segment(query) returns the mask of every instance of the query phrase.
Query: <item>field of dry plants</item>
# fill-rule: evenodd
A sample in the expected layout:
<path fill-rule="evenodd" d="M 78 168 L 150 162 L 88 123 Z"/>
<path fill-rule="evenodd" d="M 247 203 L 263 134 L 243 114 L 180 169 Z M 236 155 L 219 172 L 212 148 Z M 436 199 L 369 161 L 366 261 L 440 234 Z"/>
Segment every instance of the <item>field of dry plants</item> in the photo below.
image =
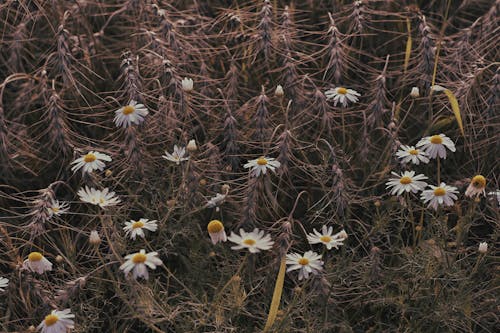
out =
<path fill-rule="evenodd" d="M 44 333 L 255 332 L 498 332 L 500 320 L 499 289 L 500 171 L 500 107 L 499 30 L 500 0 L 252 0 L 2 0 L 0 8 L 0 332 L 40 332 Z"/>

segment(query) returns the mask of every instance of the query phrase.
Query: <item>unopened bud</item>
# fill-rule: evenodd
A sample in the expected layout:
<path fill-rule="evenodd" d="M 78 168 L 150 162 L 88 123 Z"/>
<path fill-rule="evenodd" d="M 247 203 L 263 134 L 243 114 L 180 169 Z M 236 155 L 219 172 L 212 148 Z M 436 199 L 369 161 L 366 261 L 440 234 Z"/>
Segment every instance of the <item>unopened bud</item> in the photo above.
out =
<path fill-rule="evenodd" d="M 182 85 L 182 89 L 186 92 L 191 92 L 193 89 L 193 80 L 189 78 L 186 77 L 181 81 Z"/>
<path fill-rule="evenodd" d="M 192 152 L 196 151 L 198 148 L 195 140 L 193 139 L 192 139 L 188 142 L 187 147 L 187 151 Z"/>
<path fill-rule="evenodd" d="M 89 243 L 93 245 L 97 245 L 100 244 L 101 240 L 101 239 L 97 231 L 96 230 L 92 230 L 89 237 Z"/>
<path fill-rule="evenodd" d="M 485 242 L 481 242 L 479 245 L 478 251 L 483 254 L 487 253 L 488 248 L 488 244 Z"/>
<path fill-rule="evenodd" d="M 414 98 L 418 98 L 420 96 L 419 93 L 419 88 L 417 87 L 412 87 L 410 94 L 411 97 Z"/>
<path fill-rule="evenodd" d="M 55 259 L 57 263 L 61 263 L 65 260 L 64 259 L 61 255 L 57 255 Z"/>
<path fill-rule="evenodd" d="M 280 85 L 279 84 L 276 88 L 275 92 L 275 96 L 280 97 L 280 98 L 284 96 L 284 91 L 282 86 Z"/>

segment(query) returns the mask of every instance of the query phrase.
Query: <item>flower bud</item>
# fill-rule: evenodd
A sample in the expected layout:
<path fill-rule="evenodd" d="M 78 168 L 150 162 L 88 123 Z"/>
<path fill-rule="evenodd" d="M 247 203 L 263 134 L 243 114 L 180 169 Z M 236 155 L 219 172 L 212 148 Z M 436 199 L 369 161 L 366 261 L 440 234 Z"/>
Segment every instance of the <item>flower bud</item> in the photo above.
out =
<path fill-rule="evenodd" d="M 89 237 L 89 243 L 93 245 L 97 245 L 100 244 L 101 240 L 101 239 L 97 231 L 96 230 L 92 230 Z"/>
<path fill-rule="evenodd" d="M 488 248 L 488 244 L 485 242 L 481 242 L 478 249 L 479 253 L 485 254 L 487 252 Z"/>
<path fill-rule="evenodd" d="M 182 85 L 182 89 L 186 92 L 191 92 L 193 89 L 193 80 L 189 78 L 186 77 L 181 81 Z"/>
<path fill-rule="evenodd" d="M 419 93 L 419 88 L 417 87 L 412 87 L 410 94 L 411 97 L 414 98 L 418 98 L 420 96 Z"/>
<path fill-rule="evenodd" d="M 280 98 L 284 96 L 284 91 L 282 86 L 280 85 L 279 84 L 276 88 L 275 92 L 275 96 L 280 97 Z"/>
<path fill-rule="evenodd" d="M 193 139 L 191 139 L 188 143 L 186 149 L 187 147 L 187 151 L 192 152 L 196 151 L 198 148 L 195 140 Z"/>

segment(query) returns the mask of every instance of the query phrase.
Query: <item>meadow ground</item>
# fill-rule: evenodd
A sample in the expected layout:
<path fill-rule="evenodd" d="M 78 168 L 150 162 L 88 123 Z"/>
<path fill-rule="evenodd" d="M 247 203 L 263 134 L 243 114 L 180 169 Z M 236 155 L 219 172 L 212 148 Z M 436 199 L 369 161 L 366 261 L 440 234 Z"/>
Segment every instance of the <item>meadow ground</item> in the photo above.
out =
<path fill-rule="evenodd" d="M 499 326 L 498 240 L 500 215 L 499 166 L 500 139 L 499 0 L 440 1 L 320 0 L 297 1 L 151 0 L 4 0 L 0 4 L 0 332 L 221 332 L 496 332 Z"/>

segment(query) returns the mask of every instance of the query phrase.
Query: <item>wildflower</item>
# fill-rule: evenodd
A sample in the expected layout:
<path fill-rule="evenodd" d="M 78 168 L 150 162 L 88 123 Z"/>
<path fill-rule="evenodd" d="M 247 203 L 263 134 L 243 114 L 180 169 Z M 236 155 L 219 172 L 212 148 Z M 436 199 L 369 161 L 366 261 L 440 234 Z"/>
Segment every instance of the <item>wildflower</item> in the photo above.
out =
<path fill-rule="evenodd" d="M 92 151 L 84 155 L 72 162 L 74 165 L 71 169 L 74 173 L 75 172 L 80 169 L 82 169 L 82 173 L 89 173 L 95 170 L 102 171 L 106 164 L 102 161 L 112 161 L 111 157 L 105 154 L 100 153 L 98 152 Z"/>
<path fill-rule="evenodd" d="M 211 239 L 211 240 L 214 245 L 218 243 L 219 242 L 223 242 L 227 241 L 227 237 L 224 228 L 224 226 L 221 221 L 217 220 L 211 220 L 207 226 L 207 230 Z"/>
<path fill-rule="evenodd" d="M 45 271 L 49 271 L 52 270 L 52 263 L 48 260 L 39 252 L 31 252 L 28 256 L 28 257 L 23 263 L 23 267 L 28 269 L 33 272 L 35 272 L 39 274 L 43 274 Z"/>
<path fill-rule="evenodd" d="M 404 163 L 412 162 L 411 163 L 419 166 L 420 162 L 425 163 L 425 164 L 429 162 L 429 159 L 427 154 L 425 151 L 416 149 L 412 146 L 401 145 L 400 150 L 397 151 L 396 154 L 397 157 L 402 160 L 403 164 Z"/>
<path fill-rule="evenodd" d="M 404 171 L 404 174 L 398 175 L 397 173 L 391 172 L 396 178 L 390 178 L 388 182 L 386 183 L 387 187 L 385 188 L 393 188 L 390 195 L 395 195 L 400 196 L 404 192 L 409 192 L 416 193 L 423 190 L 427 185 L 427 183 L 421 180 L 428 179 L 425 175 L 421 174 L 415 176 L 415 171 Z"/>
<path fill-rule="evenodd" d="M 193 89 L 193 80 L 189 78 L 186 77 L 181 81 L 182 85 L 182 89 L 186 92 L 191 92 Z"/>
<path fill-rule="evenodd" d="M 482 242 L 479 244 L 478 251 L 478 252 L 483 254 L 486 253 L 487 253 L 488 247 L 488 246 L 487 242 Z"/>
<path fill-rule="evenodd" d="M 126 235 L 130 234 L 130 238 L 134 240 L 136 239 L 136 236 L 141 236 L 139 237 L 144 238 L 145 236 L 143 229 L 145 229 L 153 232 L 157 230 L 157 225 L 156 220 L 148 221 L 150 220 L 142 218 L 137 221 L 132 220 L 128 222 L 125 222 L 125 227 L 122 229 L 126 231 Z"/>
<path fill-rule="evenodd" d="M 496 198 L 499 206 L 500 204 L 500 190 L 496 190 L 498 191 L 493 191 L 488 193 L 489 196 L 493 196 L 494 198 L 496 195 Z"/>
<path fill-rule="evenodd" d="M 46 316 L 44 320 L 40 324 L 36 329 L 41 330 L 41 333 L 66 333 L 70 329 L 74 329 L 74 322 L 72 319 L 76 315 L 72 314 L 70 309 L 66 309 L 61 311 L 52 310 L 50 314 Z"/>
<path fill-rule="evenodd" d="M 256 177 L 260 176 L 261 173 L 266 174 L 267 169 L 269 169 L 274 172 L 275 168 L 279 168 L 280 166 L 281 165 L 279 161 L 275 160 L 274 158 L 270 158 L 262 156 L 263 157 L 257 158 L 259 159 L 249 160 L 244 166 L 244 168 L 251 168 L 251 174 Z"/>
<path fill-rule="evenodd" d="M 446 159 L 446 148 L 455 153 L 456 149 L 454 143 L 448 137 L 443 134 L 438 135 L 428 136 L 423 138 L 417 143 L 416 148 L 420 147 L 428 154 L 430 158 L 434 158 L 438 157 Z"/>
<path fill-rule="evenodd" d="M 186 149 L 187 147 L 187 151 L 192 152 L 196 151 L 198 148 L 195 140 L 193 139 L 191 139 L 188 143 Z"/>
<path fill-rule="evenodd" d="M 246 233 L 243 229 L 239 229 L 240 235 L 238 235 L 233 232 L 231 234 L 227 239 L 232 242 L 238 244 L 238 245 L 231 247 L 234 250 L 244 249 L 248 249 L 252 253 L 257 253 L 263 250 L 269 250 L 274 243 L 269 235 L 264 235 L 264 231 L 260 231 L 256 228 L 252 232 Z"/>
<path fill-rule="evenodd" d="M 53 216 L 58 216 L 65 213 L 69 210 L 69 203 L 65 202 L 60 202 L 57 200 L 53 200 L 47 209 L 48 210 L 49 218 Z"/>
<path fill-rule="evenodd" d="M 417 87 L 412 87 L 410 94 L 411 97 L 414 98 L 418 98 L 419 96 L 419 88 Z"/>
<path fill-rule="evenodd" d="M 449 206 L 453 206 L 454 202 L 457 198 L 457 194 L 458 192 L 456 187 L 448 186 L 443 182 L 438 186 L 428 185 L 432 188 L 429 190 L 424 190 L 421 195 L 421 199 L 426 203 L 429 202 L 428 207 L 432 207 L 436 211 L 439 205 Z"/>
<path fill-rule="evenodd" d="M 89 236 L 89 243 L 93 245 L 97 245 L 100 244 L 101 240 L 101 239 L 98 232 L 96 230 L 92 230 Z"/>
<path fill-rule="evenodd" d="M 485 195 L 486 180 L 484 176 L 480 175 L 475 175 L 472 179 L 467 189 L 466 190 L 465 195 L 469 197 L 479 196 L 481 194 Z"/>
<path fill-rule="evenodd" d="M 279 97 L 283 97 L 284 95 L 284 91 L 282 86 L 281 85 L 277 85 L 275 92 L 275 96 Z"/>
<path fill-rule="evenodd" d="M 3 292 L 8 285 L 9 281 L 7 278 L 1 277 L 0 278 L 0 292 Z"/>
<path fill-rule="evenodd" d="M 165 151 L 165 155 L 162 155 L 162 157 L 170 161 L 174 162 L 178 165 L 183 161 L 189 160 L 189 157 L 185 157 L 186 153 L 186 149 L 183 147 L 180 148 L 176 145 L 174 145 L 174 150 L 172 154 L 168 153 L 170 152 Z"/>
<path fill-rule="evenodd" d="M 327 100 L 332 100 L 333 98 L 335 107 L 339 101 L 341 103 L 343 107 L 347 107 L 348 101 L 354 103 L 358 102 L 358 96 L 361 96 L 360 95 L 357 91 L 343 87 L 335 87 L 337 88 L 327 90 L 325 93 Z"/>
<path fill-rule="evenodd" d="M 347 233 L 343 230 L 336 234 L 332 235 L 333 227 L 328 227 L 325 225 L 323 225 L 321 233 L 314 229 L 313 228 L 313 233 L 308 234 L 307 237 L 309 244 L 323 243 L 329 251 L 334 246 L 337 250 L 339 246 L 344 245 L 343 242 L 347 237 Z"/>
<path fill-rule="evenodd" d="M 123 270 L 126 276 L 131 270 L 135 279 L 142 277 L 147 280 L 149 276 L 147 269 L 148 267 L 154 270 L 158 266 L 164 263 L 157 257 L 159 253 L 155 252 L 145 253 L 145 250 L 141 249 L 139 253 L 129 254 L 124 258 L 128 260 L 120 266 L 120 270 Z"/>
<path fill-rule="evenodd" d="M 224 202 L 225 198 L 226 198 L 226 194 L 217 193 L 215 196 L 210 198 L 205 206 L 205 207 L 210 208 L 211 208 L 215 207 Z"/>
<path fill-rule="evenodd" d="M 132 124 L 138 125 L 144 121 L 144 117 L 149 113 L 144 105 L 136 102 L 135 100 L 131 100 L 129 104 L 115 111 L 115 116 L 114 121 L 117 127 L 121 127 L 125 128 L 130 126 Z"/>
<path fill-rule="evenodd" d="M 286 254 L 286 264 L 291 266 L 287 268 L 287 272 L 299 269 L 298 279 L 302 280 L 303 278 L 308 279 L 310 273 L 317 275 L 322 269 L 323 261 L 321 261 L 321 255 L 318 254 L 312 251 L 308 251 L 301 255 L 297 253 Z"/>
<path fill-rule="evenodd" d="M 112 206 L 122 202 L 115 196 L 115 192 L 109 192 L 109 188 L 104 188 L 102 191 L 86 186 L 85 189 L 81 188 L 78 192 L 79 197 L 81 201 L 93 204 L 98 205 L 103 208 L 107 206 Z"/>

